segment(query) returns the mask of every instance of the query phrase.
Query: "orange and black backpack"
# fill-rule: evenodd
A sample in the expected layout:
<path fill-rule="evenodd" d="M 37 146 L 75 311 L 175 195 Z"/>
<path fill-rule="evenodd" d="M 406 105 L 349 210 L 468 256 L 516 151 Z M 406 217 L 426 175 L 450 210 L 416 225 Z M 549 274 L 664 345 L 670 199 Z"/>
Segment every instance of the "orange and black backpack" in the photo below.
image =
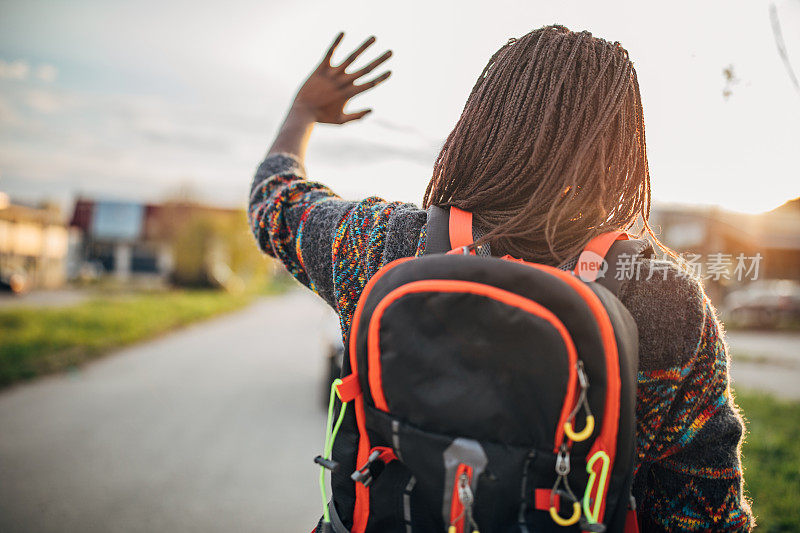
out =
<path fill-rule="evenodd" d="M 333 383 L 324 453 L 315 461 L 331 472 L 332 499 L 328 500 L 320 477 L 325 512 L 315 531 L 403 533 L 430 532 L 473 533 L 560 531 L 618 532 L 636 530 L 635 505 L 631 496 L 634 452 L 638 341 L 636 322 L 616 296 L 621 280 L 608 267 L 624 255 L 633 257 L 653 253 L 649 243 L 616 231 L 594 238 L 570 269 L 475 254 L 470 212 L 430 208 L 428 214 L 426 255 L 397 260 L 381 268 L 363 289 L 352 323 L 341 378 Z"/>

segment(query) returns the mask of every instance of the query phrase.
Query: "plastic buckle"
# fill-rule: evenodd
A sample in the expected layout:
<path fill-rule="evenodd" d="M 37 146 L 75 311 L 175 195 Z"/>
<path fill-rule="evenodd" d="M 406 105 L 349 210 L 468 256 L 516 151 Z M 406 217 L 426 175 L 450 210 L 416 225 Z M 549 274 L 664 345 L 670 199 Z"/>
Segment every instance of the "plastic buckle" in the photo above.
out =
<path fill-rule="evenodd" d="M 351 474 L 351 479 L 355 482 L 361 482 L 366 488 L 370 485 L 373 479 L 370 469 L 371 464 L 380 457 L 380 450 L 373 450 L 365 464 Z"/>

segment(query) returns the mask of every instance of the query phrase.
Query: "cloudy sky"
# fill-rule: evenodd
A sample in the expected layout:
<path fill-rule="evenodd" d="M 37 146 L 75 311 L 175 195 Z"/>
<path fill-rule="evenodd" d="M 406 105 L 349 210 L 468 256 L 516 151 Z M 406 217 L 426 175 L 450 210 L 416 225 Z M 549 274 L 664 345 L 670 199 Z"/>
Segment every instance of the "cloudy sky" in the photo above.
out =
<path fill-rule="evenodd" d="M 65 204 L 77 195 L 105 198 L 157 200 L 187 190 L 209 202 L 242 206 L 251 174 L 264 153 L 296 89 L 339 29 L 348 32 L 340 54 L 373 33 L 379 38 L 373 53 L 392 48 L 391 81 L 354 102 L 354 108 L 373 107 L 375 113 L 359 124 L 317 127 L 307 163 L 313 179 L 326 181 L 346 198 L 372 194 L 419 203 L 439 147 L 457 118 L 476 76 L 494 51 L 509 38 L 555 21 L 624 44 L 635 61 L 643 95 L 654 196 L 657 201 L 711 204 L 751 212 L 769 209 L 799 195 L 800 98 L 778 53 L 770 22 L 769 3 L 754 0 L 645 2 L 422 1 L 414 2 L 229 0 L 225 1 L 0 0 L 0 189 L 21 200 L 55 199 Z M 790 61 L 800 76 L 800 0 L 775 1 Z M 722 71 L 731 65 L 734 79 L 727 83 Z"/>

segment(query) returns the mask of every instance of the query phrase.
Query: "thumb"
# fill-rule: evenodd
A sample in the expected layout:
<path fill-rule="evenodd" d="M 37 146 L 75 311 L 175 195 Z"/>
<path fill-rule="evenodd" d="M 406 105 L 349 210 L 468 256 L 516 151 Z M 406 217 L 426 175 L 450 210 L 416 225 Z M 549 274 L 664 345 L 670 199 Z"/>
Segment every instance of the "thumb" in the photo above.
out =
<path fill-rule="evenodd" d="M 372 109 L 366 109 L 356 112 L 352 113 L 344 114 L 340 117 L 340 123 L 343 124 L 352 121 L 359 120 L 367 115 L 372 112 Z"/>

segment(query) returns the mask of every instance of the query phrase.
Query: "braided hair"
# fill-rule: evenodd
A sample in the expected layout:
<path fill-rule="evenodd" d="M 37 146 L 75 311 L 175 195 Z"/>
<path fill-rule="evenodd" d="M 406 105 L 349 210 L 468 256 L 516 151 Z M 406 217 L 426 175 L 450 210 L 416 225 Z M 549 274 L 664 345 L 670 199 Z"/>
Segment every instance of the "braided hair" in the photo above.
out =
<path fill-rule="evenodd" d="M 475 223 L 488 231 L 475 245 L 491 242 L 493 255 L 511 255 L 531 261 L 555 265 L 576 256 L 593 236 L 612 230 L 628 230 L 641 219 L 642 229 L 660 246 L 648 224 L 651 196 L 642 107 L 636 72 L 625 48 L 593 36 L 589 31 L 573 32 L 558 24 L 537 29 L 520 38 L 511 40 L 493 55 L 476 82 L 457 123 L 437 157 L 422 205 L 453 206 L 473 212 Z"/>

